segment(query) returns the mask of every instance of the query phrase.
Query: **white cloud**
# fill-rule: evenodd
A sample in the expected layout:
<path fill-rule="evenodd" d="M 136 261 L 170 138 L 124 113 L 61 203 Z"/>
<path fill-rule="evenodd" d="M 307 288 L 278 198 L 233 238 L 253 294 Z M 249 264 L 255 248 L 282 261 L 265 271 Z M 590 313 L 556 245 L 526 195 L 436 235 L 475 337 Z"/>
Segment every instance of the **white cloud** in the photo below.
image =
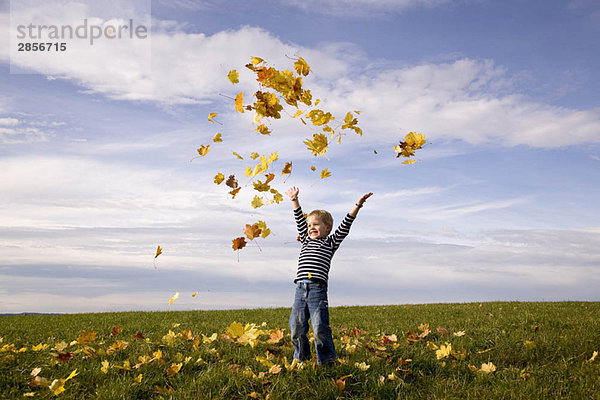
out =
<path fill-rule="evenodd" d="M 353 17 L 361 19 L 370 18 L 377 16 L 384 16 L 390 13 L 400 13 L 413 8 L 422 7 L 435 7 L 450 3 L 450 0 L 329 0 L 325 1 L 311 0 L 288 0 L 283 3 L 300 9 L 308 13 L 313 13 L 326 14 L 343 17 Z"/>

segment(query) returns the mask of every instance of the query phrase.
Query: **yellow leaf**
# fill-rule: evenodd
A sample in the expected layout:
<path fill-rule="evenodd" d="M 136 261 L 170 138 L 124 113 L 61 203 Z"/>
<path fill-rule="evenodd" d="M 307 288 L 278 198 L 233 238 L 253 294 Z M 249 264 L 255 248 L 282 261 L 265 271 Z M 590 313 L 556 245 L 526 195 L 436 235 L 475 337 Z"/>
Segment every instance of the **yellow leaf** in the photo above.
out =
<path fill-rule="evenodd" d="M 453 335 L 457 337 L 461 337 L 465 335 L 467 333 L 464 331 L 457 331 L 459 332 L 454 332 Z"/>
<path fill-rule="evenodd" d="M 77 343 L 81 345 L 85 345 L 90 344 L 95 341 L 96 332 L 95 331 L 87 330 L 81 330 L 78 338 L 77 339 Z"/>
<path fill-rule="evenodd" d="M 171 305 L 179 296 L 179 292 L 176 292 L 169 301 L 169 305 Z"/>
<path fill-rule="evenodd" d="M 206 344 L 211 343 L 217 339 L 218 335 L 215 331 L 210 337 L 206 336 L 203 333 L 202 336 L 203 337 L 202 340 L 205 345 Z"/>
<path fill-rule="evenodd" d="M 141 383 L 143 376 L 144 375 L 140 373 L 137 377 L 134 378 L 134 381 L 138 383 Z"/>
<path fill-rule="evenodd" d="M 209 113 L 208 120 L 210 122 L 214 124 L 213 118 L 219 114 L 217 113 Z"/>
<path fill-rule="evenodd" d="M 292 162 L 290 161 L 291 162 L 286 162 L 284 167 L 282 170 L 282 175 L 287 175 L 291 174 L 292 170 Z"/>
<path fill-rule="evenodd" d="M 316 167 L 315 166 L 312 166 L 310 167 L 311 171 L 314 171 L 312 172 L 316 171 Z"/>
<path fill-rule="evenodd" d="M 251 61 L 253 65 L 256 65 L 261 63 L 265 61 L 262 58 L 258 57 L 251 57 Z"/>
<path fill-rule="evenodd" d="M 356 367 L 362 371 L 365 371 L 369 369 L 370 367 L 371 366 L 365 363 L 366 362 L 362 362 L 360 363 L 356 362 L 355 364 L 355 368 Z"/>
<path fill-rule="evenodd" d="M 250 156 L 252 160 L 254 160 L 258 158 L 259 156 L 260 158 L 260 154 L 256 152 L 251 153 L 251 156 Z"/>
<path fill-rule="evenodd" d="M 75 369 L 67 378 L 63 379 L 55 379 L 51 384 L 49 387 L 51 391 L 52 391 L 54 395 L 58 395 L 63 392 L 65 391 L 65 390 L 64 386 L 67 381 L 71 379 L 77 375 L 77 369 Z"/>
<path fill-rule="evenodd" d="M 157 248 L 155 256 L 156 259 L 161 253 L 162 255 L 162 247 L 161 249 L 160 245 L 158 245 Z"/>
<path fill-rule="evenodd" d="M 481 365 L 480 372 L 482 372 L 488 374 L 493 372 L 496 371 L 496 368 L 492 362 L 487 362 L 489 363 L 484 363 Z"/>
<path fill-rule="evenodd" d="M 263 198 L 256 195 L 252 201 L 251 204 L 253 208 L 258 208 L 264 205 L 263 200 Z"/>
<path fill-rule="evenodd" d="M 237 94 L 235 100 L 235 110 L 241 113 L 244 113 L 243 102 L 243 92 L 241 92 Z"/>
<path fill-rule="evenodd" d="M 452 347 L 450 343 L 446 342 L 445 345 L 441 345 L 439 349 L 437 350 L 436 351 L 436 357 L 438 360 L 449 356 L 451 352 L 452 348 Z"/>
<path fill-rule="evenodd" d="M 43 350 L 49 347 L 49 345 L 48 344 L 44 344 L 40 343 L 40 344 L 33 346 L 32 347 L 32 351 L 36 352 L 39 351 Z"/>
<path fill-rule="evenodd" d="M 229 80 L 232 84 L 233 85 L 237 83 L 239 83 L 239 73 L 234 69 L 230 71 L 229 72 L 227 76 Z"/>
<path fill-rule="evenodd" d="M 261 236 L 262 238 L 266 238 L 271 232 L 271 230 L 269 229 L 264 221 L 258 221 L 257 224 L 258 226 L 261 230 Z"/>
<path fill-rule="evenodd" d="M 223 142 L 222 137 L 221 138 L 222 134 L 221 133 L 217 133 L 213 138 L 213 142 L 217 143 L 219 142 Z"/>
<path fill-rule="evenodd" d="M 308 278 L 311 279 L 312 279 L 312 273 L 309 272 L 308 274 Z"/>
<path fill-rule="evenodd" d="M 596 359 L 596 358 L 598 355 L 598 351 L 593 351 L 591 358 L 587 361 L 592 362 Z"/>
<path fill-rule="evenodd" d="M 259 124 L 255 130 L 256 131 L 264 135 L 270 135 L 271 132 L 266 125 L 262 124 Z"/>
<path fill-rule="evenodd" d="M 303 114 L 303 111 L 301 110 L 297 110 L 297 112 L 291 117 L 294 118 L 295 118 Z"/>
<path fill-rule="evenodd" d="M 426 143 L 425 136 L 416 132 L 409 132 L 405 137 L 405 141 L 406 145 L 407 145 L 414 149 L 419 149 Z"/>
<path fill-rule="evenodd" d="M 534 341 L 526 340 L 523 345 L 524 347 L 528 349 L 532 349 L 536 348 L 536 345 Z"/>
<path fill-rule="evenodd" d="M 257 125 L 261 124 L 263 116 L 262 114 L 256 113 L 253 118 L 253 122 L 256 126 Z"/>
<path fill-rule="evenodd" d="M 261 228 L 257 225 L 259 224 L 254 224 L 252 225 L 246 224 L 244 231 L 244 233 L 249 240 L 252 240 L 258 237 L 261 233 Z"/>
<path fill-rule="evenodd" d="M 317 109 L 315 109 L 310 111 L 307 115 L 307 117 L 311 119 L 313 125 L 318 126 L 326 124 L 331 121 L 335 119 L 331 113 L 329 112 L 325 113 L 323 110 Z"/>
<path fill-rule="evenodd" d="M 224 180 L 225 178 L 223 174 L 222 173 L 218 173 L 214 178 L 214 183 L 217 184 L 221 184 Z"/>
<path fill-rule="evenodd" d="M 299 58 L 294 64 L 294 68 L 298 74 L 299 75 L 307 76 L 310 72 L 310 68 L 306 61 L 301 57 L 299 57 Z"/>
<path fill-rule="evenodd" d="M 321 171 L 321 179 L 324 179 L 330 176 L 331 176 L 331 172 L 329 172 L 327 168 Z"/>
<path fill-rule="evenodd" d="M 312 141 L 308 139 L 302 142 L 307 145 L 309 151 L 310 149 L 315 157 L 316 156 L 324 155 L 328 149 L 328 144 L 327 137 L 323 134 L 314 134 Z"/>
<path fill-rule="evenodd" d="M 110 366 L 110 364 L 108 360 L 103 360 L 101 364 L 102 364 L 101 371 L 105 374 L 107 374 L 109 370 Z"/>
<path fill-rule="evenodd" d="M 194 292 L 192 295 L 192 297 L 194 297 L 198 295 L 198 292 Z"/>
<path fill-rule="evenodd" d="M 410 160 L 406 160 L 401 163 L 404 164 L 408 165 L 416 163 L 417 162 L 413 159 L 408 159 Z"/>
<path fill-rule="evenodd" d="M 176 375 L 180 370 L 183 364 L 181 363 L 175 364 L 177 363 L 172 363 L 170 367 L 168 368 L 167 369 L 167 376 L 172 377 Z"/>
<path fill-rule="evenodd" d="M 243 157 L 237 153 L 235 152 L 233 152 L 233 156 L 234 155 L 239 159 L 243 160 Z"/>
<path fill-rule="evenodd" d="M 34 376 L 38 376 L 41 371 L 41 368 L 37 367 L 39 368 L 35 368 L 31 371 L 30 375 L 36 377 Z"/>
<path fill-rule="evenodd" d="M 269 369 L 269 373 L 274 374 L 279 374 L 282 370 L 281 366 L 276 364 L 277 365 L 274 365 Z"/>
<path fill-rule="evenodd" d="M 201 147 L 197 149 L 197 153 L 198 152 L 200 156 L 204 156 L 208 153 L 210 149 L 210 145 L 205 145 L 207 146 L 201 145 Z"/>

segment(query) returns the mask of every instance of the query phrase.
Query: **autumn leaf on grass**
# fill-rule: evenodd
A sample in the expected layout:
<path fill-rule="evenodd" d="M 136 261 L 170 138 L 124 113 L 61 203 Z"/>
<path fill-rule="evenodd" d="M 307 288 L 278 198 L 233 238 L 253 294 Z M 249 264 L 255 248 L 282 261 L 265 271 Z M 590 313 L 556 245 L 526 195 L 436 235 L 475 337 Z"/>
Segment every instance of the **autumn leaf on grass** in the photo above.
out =
<path fill-rule="evenodd" d="M 81 345 L 85 345 L 90 344 L 95 341 L 96 333 L 95 331 L 87 330 L 81 330 L 77 339 L 77 343 Z"/>
<path fill-rule="evenodd" d="M 458 332 L 454 332 L 453 335 L 457 337 L 461 337 L 465 335 L 467 333 L 464 331 L 456 331 Z"/>
<path fill-rule="evenodd" d="M 437 350 L 436 351 L 436 357 L 438 360 L 449 356 L 452 350 L 452 347 L 450 343 L 446 342 L 445 345 L 440 345 L 439 349 Z"/>
<path fill-rule="evenodd" d="M 599 351 L 593 351 L 592 355 L 590 359 L 588 359 L 588 362 L 593 362 L 595 360 L 599 353 L 597 352 Z"/>
<path fill-rule="evenodd" d="M 210 145 L 205 145 L 207 146 L 201 145 L 201 147 L 197 149 L 197 153 L 198 152 L 200 156 L 205 156 L 210 150 Z"/>
<path fill-rule="evenodd" d="M 49 347 L 49 345 L 47 344 L 43 344 L 41 343 L 39 344 L 31 347 L 32 351 L 37 352 L 45 349 Z"/>
<path fill-rule="evenodd" d="M 54 395 L 58 395 L 66 390 L 64 386 L 66 382 L 78 375 L 77 370 L 76 368 L 67 378 L 61 379 L 56 379 L 50 384 L 49 388 L 52 392 Z"/>
<path fill-rule="evenodd" d="M 332 377 L 331 379 L 332 381 L 339 391 L 344 391 L 346 387 L 346 383 L 345 380 L 353 375 L 351 374 L 340 377 L 336 380 L 335 381 Z"/>
<path fill-rule="evenodd" d="M 230 71 L 229 72 L 227 76 L 227 77 L 232 84 L 233 85 L 239 83 L 239 73 L 234 69 Z"/>
<path fill-rule="evenodd" d="M 175 364 L 177 363 L 172 363 L 170 367 L 168 367 L 166 372 L 168 377 L 172 377 L 176 375 L 180 370 L 183 364 L 181 363 Z"/>
<path fill-rule="evenodd" d="M 177 298 L 178 300 L 179 294 L 179 292 L 176 292 L 169 301 L 169 307 Z"/>
<path fill-rule="evenodd" d="M 303 143 L 307 145 L 309 151 L 311 149 L 313 156 L 322 156 L 327 152 L 328 148 L 328 142 L 327 137 L 323 134 L 313 134 L 313 140 L 306 139 Z"/>
<path fill-rule="evenodd" d="M 237 238 L 232 240 L 233 243 L 232 247 L 234 251 L 239 250 L 246 246 L 246 242 L 244 237 L 239 237 Z"/>
<path fill-rule="evenodd" d="M 217 113 L 209 113 L 208 120 L 210 122 L 214 124 L 213 118 L 219 114 Z"/>
<path fill-rule="evenodd" d="M 237 112 L 244 113 L 243 103 L 244 99 L 243 100 L 244 97 L 243 92 L 241 92 L 237 94 L 234 102 L 235 106 L 235 109 Z"/>
<path fill-rule="evenodd" d="M 366 362 L 362 362 L 360 363 L 356 362 L 355 365 L 355 367 L 362 371 L 365 371 L 369 369 L 370 367 L 371 366 L 365 363 Z"/>
<path fill-rule="evenodd" d="M 217 135 L 216 133 L 212 140 L 216 143 L 223 142 L 222 138 L 222 134 L 221 133 L 217 133 Z"/>
<path fill-rule="evenodd" d="M 272 344 L 276 344 L 280 342 L 283 338 L 283 333 L 285 329 L 275 329 L 270 332 L 270 337 L 267 341 L 267 343 Z"/>
<path fill-rule="evenodd" d="M 323 179 L 324 179 L 332 175 L 331 172 L 329 172 L 327 168 L 323 170 L 322 170 L 320 175 L 322 180 Z"/>
<path fill-rule="evenodd" d="M 274 374 L 279 374 L 282 370 L 281 366 L 276 364 L 269 369 L 269 373 Z"/>
<path fill-rule="evenodd" d="M 110 364 L 108 360 L 103 360 L 101 364 L 102 365 L 101 370 L 104 374 L 107 374 L 109 370 L 110 366 Z"/>
<path fill-rule="evenodd" d="M 534 341 L 526 340 L 523 345 L 524 347 L 528 349 L 532 349 L 536 348 L 536 345 Z"/>
<path fill-rule="evenodd" d="M 127 348 L 129 343 L 125 341 L 121 340 L 118 340 L 106 349 L 106 354 L 111 355 L 112 355 Z"/>
<path fill-rule="evenodd" d="M 123 328 L 120 326 L 115 326 L 114 328 L 113 326 L 110 336 L 116 336 L 122 333 Z"/>

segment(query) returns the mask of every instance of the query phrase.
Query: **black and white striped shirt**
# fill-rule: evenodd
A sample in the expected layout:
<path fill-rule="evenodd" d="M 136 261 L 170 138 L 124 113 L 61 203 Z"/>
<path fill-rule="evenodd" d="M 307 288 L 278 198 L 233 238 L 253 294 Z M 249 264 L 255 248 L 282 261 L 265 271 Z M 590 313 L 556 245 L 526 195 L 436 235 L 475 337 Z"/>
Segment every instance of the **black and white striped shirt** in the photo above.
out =
<path fill-rule="evenodd" d="M 327 282 L 331 260 L 335 252 L 339 247 L 343 239 L 348 235 L 351 225 L 355 218 L 347 214 L 346 216 L 334 233 L 325 238 L 315 239 L 308 238 L 308 225 L 300 207 L 294 210 L 294 215 L 301 243 L 301 247 L 296 277 L 294 282 L 305 279 Z"/>

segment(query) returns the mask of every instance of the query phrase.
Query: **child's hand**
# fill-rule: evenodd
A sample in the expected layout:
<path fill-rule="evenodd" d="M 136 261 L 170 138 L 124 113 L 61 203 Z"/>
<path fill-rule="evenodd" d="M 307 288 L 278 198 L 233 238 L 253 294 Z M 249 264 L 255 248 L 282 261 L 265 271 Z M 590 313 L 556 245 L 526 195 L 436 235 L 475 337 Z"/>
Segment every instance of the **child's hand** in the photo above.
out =
<path fill-rule="evenodd" d="M 286 193 L 290 198 L 292 201 L 297 199 L 299 193 L 299 189 L 295 186 L 290 188 L 286 191 Z"/>
<path fill-rule="evenodd" d="M 361 206 L 362 207 L 365 202 L 369 197 L 373 195 L 373 193 L 371 192 L 367 194 L 366 194 L 363 196 L 358 200 L 357 205 Z"/>

